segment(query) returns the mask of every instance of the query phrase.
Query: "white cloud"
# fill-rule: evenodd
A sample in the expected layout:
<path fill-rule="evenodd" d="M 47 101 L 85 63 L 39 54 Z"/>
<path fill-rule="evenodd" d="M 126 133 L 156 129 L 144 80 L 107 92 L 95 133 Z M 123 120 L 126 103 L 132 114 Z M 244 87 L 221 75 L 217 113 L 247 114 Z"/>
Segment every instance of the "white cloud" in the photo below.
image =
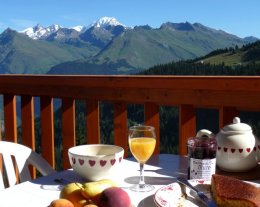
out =
<path fill-rule="evenodd" d="M 13 26 L 9 26 L 13 29 L 18 30 L 22 30 L 29 27 L 35 26 L 38 23 L 32 20 L 24 19 L 11 19 L 10 22 L 10 24 Z"/>
<path fill-rule="evenodd" d="M 7 28 L 5 27 L 7 27 L 5 23 L 1 22 L 0 23 L 0 30 L 5 29 Z"/>

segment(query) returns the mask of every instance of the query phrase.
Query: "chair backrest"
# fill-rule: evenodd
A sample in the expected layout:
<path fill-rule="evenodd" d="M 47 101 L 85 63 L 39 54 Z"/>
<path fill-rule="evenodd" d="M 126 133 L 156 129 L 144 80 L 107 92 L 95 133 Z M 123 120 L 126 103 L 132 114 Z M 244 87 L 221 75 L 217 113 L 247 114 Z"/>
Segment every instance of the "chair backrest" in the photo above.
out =
<path fill-rule="evenodd" d="M 0 141 L 0 161 L 2 155 L 2 166 L 0 166 L 0 191 L 8 187 L 15 185 L 20 182 L 28 181 L 32 179 L 30 172 L 29 165 L 33 166 L 44 176 L 49 174 L 55 172 L 55 171 L 45 159 L 28 147 L 17 143 L 10 142 L 4 141 Z M 19 175 L 18 181 L 17 179 L 16 171 Z M 1 169 L 2 167 L 3 165 L 3 169 Z"/>

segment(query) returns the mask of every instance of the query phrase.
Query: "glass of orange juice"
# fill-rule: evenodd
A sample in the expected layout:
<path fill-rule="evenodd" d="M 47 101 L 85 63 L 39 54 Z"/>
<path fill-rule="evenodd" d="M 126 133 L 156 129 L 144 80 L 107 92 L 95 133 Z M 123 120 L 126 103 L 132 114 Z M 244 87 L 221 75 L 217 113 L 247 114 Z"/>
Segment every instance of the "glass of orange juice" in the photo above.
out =
<path fill-rule="evenodd" d="M 153 153 L 155 148 L 156 142 L 155 128 L 151 126 L 137 125 L 138 126 L 133 126 L 129 128 L 128 135 L 128 140 L 130 148 L 130 150 L 132 154 L 139 163 L 140 165 L 140 178 L 139 183 L 130 187 L 131 190 L 139 192 L 146 192 L 150 191 L 154 189 L 154 186 L 145 183 L 143 173 L 144 169 L 144 165 L 149 158 L 150 158 Z"/>

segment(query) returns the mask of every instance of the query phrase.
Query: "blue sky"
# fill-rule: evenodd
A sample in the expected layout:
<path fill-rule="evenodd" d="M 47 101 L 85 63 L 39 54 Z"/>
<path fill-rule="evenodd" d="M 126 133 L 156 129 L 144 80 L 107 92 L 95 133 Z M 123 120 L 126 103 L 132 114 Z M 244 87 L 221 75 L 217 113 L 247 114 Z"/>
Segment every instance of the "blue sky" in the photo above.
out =
<path fill-rule="evenodd" d="M 254 36 L 260 38 L 260 0 L 169 0 L 78 0 L 13 0 L 0 0 L 0 32 L 9 27 L 18 31 L 34 26 L 38 23 L 45 27 L 55 23 L 65 27 L 71 27 L 79 25 L 87 26 L 100 18 L 105 16 L 114 17 L 120 22 L 127 26 L 145 25 L 147 24 L 155 28 L 168 21 L 178 23 L 187 21 L 193 24 L 197 22 L 209 27 L 223 30 L 241 37 L 250 36 Z"/>

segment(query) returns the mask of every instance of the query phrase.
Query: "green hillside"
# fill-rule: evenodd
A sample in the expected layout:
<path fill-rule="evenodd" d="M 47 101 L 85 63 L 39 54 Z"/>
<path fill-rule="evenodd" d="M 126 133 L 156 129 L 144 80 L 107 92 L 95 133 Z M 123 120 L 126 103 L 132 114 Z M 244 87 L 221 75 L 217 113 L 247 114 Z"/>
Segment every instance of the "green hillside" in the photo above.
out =
<path fill-rule="evenodd" d="M 217 49 L 228 47 L 242 46 L 242 45 L 247 43 L 242 39 L 219 30 L 214 30 L 199 24 L 192 24 L 188 23 L 178 24 L 167 23 L 162 25 L 160 29 L 154 29 L 148 26 L 138 26 L 131 30 L 126 30 L 116 37 L 104 48 L 95 56 L 91 58 L 83 60 L 80 62 L 69 62 L 58 65 L 51 69 L 49 73 L 54 74 L 58 74 L 66 68 L 68 74 L 74 73 L 73 68 L 66 67 L 66 64 L 70 65 L 77 64 L 78 73 L 86 74 L 87 67 L 92 66 L 93 71 L 103 65 L 106 65 L 108 69 L 113 67 L 120 73 L 128 73 L 129 69 L 145 69 L 154 66 L 154 65 L 167 63 L 173 61 L 192 59 L 205 55 Z M 116 71 L 110 71 L 112 75 Z M 119 60 L 122 65 L 117 64 Z M 107 75 L 109 70 L 106 70 Z"/>
<path fill-rule="evenodd" d="M 133 30 L 127 31 L 113 40 L 106 49 L 99 53 L 96 57 L 101 60 L 108 59 L 112 61 L 116 59 L 126 59 L 128 63 L 136 68 L 146 68 L 157 64 L 166 63 L 170 61 L 175 61 L 195 58 L 200 56 L 205 55 L 214 50 L 222 48 L 234 46 L 236 45 L 240 46 L 245 43 L 239 38 L 220 31 L 207 29 L 199 24 L 195 24 L 185 23 L 186 28 L 177 30 L 171 25 L 172 23 L 161 25 L 161 29 L 152 29 L 148 27 L 137 27 Z"/>
<path fill-rule="evenodd" d="M 96 53 L 97 49 L 93 47 L 76 47 L 72 45 L 57 43 L 59 42 L 52 42 L 37 40 L 33 40 L 28 37 L 24 35 L 8 29 L 0 35 L 0 73 L 14 73 L 18 74 L 31 73 L 46 73 L 50 67 L 65 61 L 69 61 L 88 57 Z"/>
<path fill-rule="evenodd" d="M 199 59 L 198 61 L 201 61 L 205 63 L 215 64 L 216 65 L 220 64 L 224 64 L 228 66 L 247 65 L 250 64 L 259 64 L 260 62 L 260 40 L 256 42 L 251 44 L 248 44 L 240 48 L 236 47 L 234 48 L 229 48 L 217 50 Z"/>
<path fill-rule="evenodd" d="M 141 72 L 141 74 L 150 75 L 260 75 L 260 41 L 246 45 L 240 48 L 237 47 L 233 48 L 232 47 L 223 49 L 219 49 L 212 52 L 202 57 L 191 60 L 184 61 L 170 62 L 166 64 L 162 64 L 154 66 L 147 70 Z"/>

